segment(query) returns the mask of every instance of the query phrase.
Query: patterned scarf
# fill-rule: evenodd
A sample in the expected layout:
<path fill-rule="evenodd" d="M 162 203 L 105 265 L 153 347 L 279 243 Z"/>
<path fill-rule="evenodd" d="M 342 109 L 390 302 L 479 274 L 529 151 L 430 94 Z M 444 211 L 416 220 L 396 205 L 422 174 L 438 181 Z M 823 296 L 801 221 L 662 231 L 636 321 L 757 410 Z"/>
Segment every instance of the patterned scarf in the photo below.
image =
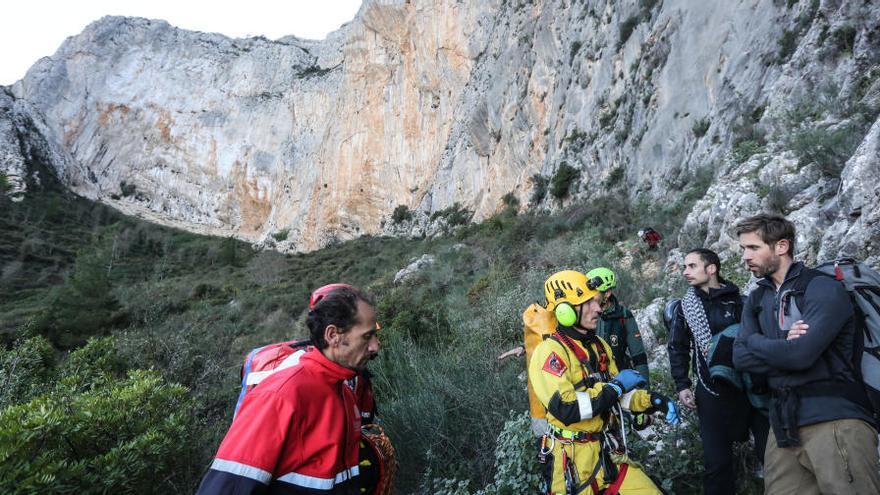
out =
<path fill-rule="evenodd" d="M 695 346 L 699 351 L 695 356 L 695 372 L 699 381 L 708 392 L 715 396 L 719 395 L 709 387 L 707 382 L 702 375 L 698 356 L 702 355 L 702 359 L 708 367 L 707 357 L 711 338 L 711 332 L 706 314 L 705 309 L 697 293 L 697 289 L 693 287 L 689 287 L 685 296 L 682 301 L 682 309 L 684 316 L 694 338 Z"/>
<path fill-rule="evenodd" d="M 682 307 L 685 318 L 694 338 L 696 344 L 696 348 L 700 350 L 704 359 L 708 356 L 708 349 L 711 338 L 711 332 L 704 307 L 697 293 L 698 288 L 690 287 L 682 301 Z"/>

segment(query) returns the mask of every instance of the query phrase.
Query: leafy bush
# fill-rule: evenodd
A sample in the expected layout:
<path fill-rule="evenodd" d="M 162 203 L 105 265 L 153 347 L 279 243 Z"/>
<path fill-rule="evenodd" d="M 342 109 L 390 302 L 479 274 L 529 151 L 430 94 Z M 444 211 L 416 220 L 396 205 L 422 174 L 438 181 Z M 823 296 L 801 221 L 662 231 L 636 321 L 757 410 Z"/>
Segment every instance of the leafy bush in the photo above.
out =
<path fill-rule="evenodd" d="M 5 194 L 11 189 L 11 185 L 6 174 L 0 171 L 0 194 Z"/>
<path fill-rule="evenodd" d="M 4 384 L 0 392 L 0 410 L 10 405 L 28 401 L 35 397 L 47 392 L 56 380 L 56 372 L 54 368 L 55 358 L 55 352 L 47 339 L 41 336 L 22 338 L 11 349 L 7 350 L 0 348 L 0 383 Z"/>
<path fill-rule="evenodd" d="M 565 162 L 562 162 L 551 180 L 550 191 L 551 195 L 558 200 L 562 200 L 568 196 L 572 185 L 578 180 L 580 173 L 578 170 L 572 167 Z"/>
<path fill-rule="evenodd" d="M 99 244 L 96 250 L 81 249 L 77 256 L 73 273 L 65 285 L 56 290 L 49 307 L 37 323 L 39 329 L 47 335 L 54 345 L 63 348 L 71 348 L 82 344 L 89 336 L 103 333 L 124 321 L 125 316 L 112 291 L 110 273 L 112 260 L 109 252 Z"/>
<path fill-rule="evenodd" d="M 17 405 L 6 406 L 0 413 L 0 490 L 4 493 L 161 493 L 180 490 L 175 485 L 191 468 L 187 466 L 193 447 L 192 441 L 193 419 L 191 415 L 192 402 L 183 386 L 165 384 L 157 371 L 132 371 L 124 375 L 124 366 L 115 351 L 113 339 L 99 339 L 74 352 L 59 369 L 60 380 L 51 391 Z M 33 339 L 23 347 L 33 347 L 39 356 L 45 343 Z M 20 347 L 19 353 L 27 351 Z"/>
<path fill-rule="evenodd" d="M 534 174 L 531 178 L 533 185 L 532 193 L 530 199 L 530 205 L 538 205 L 544 198 L 547 192 L 548 179 L 540 174 Z"/>
<path fill-rule="evenodd" d="M 626 43 L 639 23 L 639 17 L 635 15 L 629 17 L 619 25 L 619 39 L 617 47 L 619 49 Z"/>
<path fill-rule="evenodd" d="M 496 439 L 494 473 L 493 481 L 484 488 L 471 493 L 469 480 L 442 478 L 435 478 L 433 470 L 427 470 L 422 483 L 422 492 L 440 495 L 499 495 L 510 495 L 536 493 L 540 491 L 542 476 L 536 458 L 537 451 L 534 437 L 530 428 L 530 416 L 526 413 L 511 411 L 509 417 Z"/>
<path fill-rule="evenodd" d="M 841 53 L 845 53 L 852 54 L 854 48 L 856 35 L 857 35 L 857 29 L 851 25 L 845 24 L 831 32 L 830 38 Z"/>
<path fill-rule="evenodd" d="M 825 126 L 808 126 L 796 130 L 787 135 L 784 142 L 788 149 L 792 150 L 798 158 L 800 166 L 804 166 L 811 163 L 815 163 L 824 175 L 830 177 L 839 177 L 847 161 L 852 155 L 862 140 L 862 133 L 854 125 L 841 125 L 834 128 Z"/>
<path fill-rule="evenodd" d="M 412 220 L 413 216 L 407 205 L 398 205 L 393 211 L 391 219 L 393 224 L 398 224 Z"/>
<path fill-rule="evenodd" d="M 276 241 L 281 242 L 287 240 L 287 239 L 289 235 L 290 229 L 286 228 L 281 230 L 280 230 L 271 234 L 272 238 Z"/>
<path fill-rule="evenodd" d="M 786 29 L 778 41 L 777 60 L 781 63 L 789 59 L 796 49 L 799 33 L 795 30 L 790 30 Z"/>
<path fill-rule="evenodd" d="M 506 208 L 511 208 L 515 210 L 519 208 L 520 202 L 516 195 L 512 192 L 508 192 L 501 198 L 503 203 Z"/>
<path fill-rule="evenodd" d="M 578 40 L 571 42 L 569 57 L 570 56 L 569 64 L 573 64 L 575 58 L 578 52 L 582 46 L 582 42 Z"/>
<path fill-rule="evenodd" d="M 743 163 L 748 160 L 751 156 L 764 151 L 764 146 L 758 142 L 753 140 L 744 140 L 733 147 L 730 154 L 735 163 Z"/>
<path fill-rule="evenodd" d="M 433 221 L 441 218 L 446 220 L 446 226 L 456 226 L 468 224 L 474 213 L 465 208 L 460 203 L 456 202 L 449 207 L 434 212 L 430 218 Z"/>
<path fill-rule="evenodd" d="M 708 130 L 711 124 L 709 118 L 705 118 L 695 121 L 692 127 L 692 131 L 695 137 L 699 138 L 704 136 Z"/>
<path fill-rule="evenodd" d="M 605 187 L 610 188 L 615 187 L 619 185 L 624 181 L 626 173 L 625 168 L 621 166 L 617 166 L 611 170 L 605 180 Z"/>

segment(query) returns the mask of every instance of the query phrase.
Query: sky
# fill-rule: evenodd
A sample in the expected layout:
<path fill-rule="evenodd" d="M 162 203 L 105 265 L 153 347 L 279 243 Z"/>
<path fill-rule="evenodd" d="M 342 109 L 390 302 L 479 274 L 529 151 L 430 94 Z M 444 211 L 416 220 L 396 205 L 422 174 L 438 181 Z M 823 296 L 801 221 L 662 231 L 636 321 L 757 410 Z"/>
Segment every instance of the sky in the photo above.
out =
<path fill-rule="evenodd" d="M 0 14 L 0 85 L 9 85 L 22 78 L 30 67 L 40 58 L 52 55 L 66 38 L 78 34 L 90 23 L 106 15 L 134 16 L 165 20 L 174 26 L 190 30 L 220 33 L 232 37 L 264 36 L 272 40 L 288 35 L 312 39 L 324 39 L 328 33 L 354 18 L 362 0 L 109 0 L 12 0 L 4 3 Z"/>

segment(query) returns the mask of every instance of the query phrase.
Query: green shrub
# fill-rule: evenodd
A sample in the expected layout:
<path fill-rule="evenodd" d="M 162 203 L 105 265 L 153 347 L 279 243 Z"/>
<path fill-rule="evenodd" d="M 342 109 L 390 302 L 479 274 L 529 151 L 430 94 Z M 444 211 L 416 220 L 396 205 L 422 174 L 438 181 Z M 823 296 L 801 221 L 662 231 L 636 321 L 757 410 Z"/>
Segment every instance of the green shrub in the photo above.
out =
<path fill-rule="evenodd" d="M 412 220 L 413 216 L 407 205 L 398 205 L 393 211 L 391 219 L 393 224 L 400 224 Z"/>
<path fill-rule="evenodd" d="M 775 183 L 774 185 L 770 186 L 766 193 L 765 197 L 767 206 L 770 211 L 785 215 L 787 212 L 787 206 L 791 198 L 785 189 L 785 188 Z"/>
<path fill-rule="evenodd" d="M 797 130 L 787 135 L 784 141 L 785 146 L 796 154 L 801 167 L 814 162 L 824 175 L 830 177 L 839 177 L 847 161 L 852 155 L 862 140 L 862 134 L 859 129 L 852 125 L 841 125 L 835 128 L 820 126 L 809 126 Z"/>
<path fill-rule="evenodd" d="M 110 253 L 99 246 L 94 252 L 83 248 L 77 255 L 73 273 L 66 283 L 55 291 L 48 309 L 42 316 L 37 325 L 40 330 L 46 334 L 54 345 L 63 348 L 71 348 L 82 344 L 89 336 L 100 334 L 124 322 L 125 315 L 112 291 L 113 288 L 110 277 L 111 264 Z"/>
<path fill-rule="evenodd" d="M 601 128 L 608 129 L 614 122 L 617 117 L 617 106 L 601 110 L 598 117 L 598 122 Z"/>
<path fill-rule="evenodd" d="M 634 15 L 629 17 L 619 25 L 619 40 L 617 46 L 618 50 L 626 43 L 639 23 L 640 21 L 638 16 Z"/>
<path fill-rule="evenodd" d="M 575 58 L 578 52 L 582 46 L 582 42 L 578 40 L 571 42 L 569 55 L 570 57 L 569 64 L 573 64 Z"/>
<path fill-rule="evenodd" d="M 133 184 L 126 183 L 125 181 L 120 182 L 120 187 L 121 193 L 123 197 L 127 197 L 135 195 L 137 191 L 136 186 Z"/>
<path fill-rule="evenodd" d="M 446 220 L 446 226 L 452 226 L 464 225 L 469 222 L 473 215 L 473 212 L 465 208 L 460 203 L 456 202 L 449 207 L 434 212 L 430 218 L 433 221 L 442 218 Z"/>
<path fill-rule="evenodd" d="M 0 411 L 8 406 L 27 401 L 46 392 L 53 386 L 57 376 L 54 366 L 55 360 L 55 351 L 45 337 L 38 336 L 19 339 L 12 348 L 8 350 L 0 348 L 0 383 L 4 384 L 0 390 Z"/>
<path fill-rule="evenodd" d="M 530 427 L 531 417 L 526 413 L 511 411 L 509 417 L 497 437 L 494 451 L 495 463 L 493 467 L 494 475 L 493 481 L 484 488 L 471 492 L 469 480 L 464 480 L 434 477 L 434 470 L 427 470 L 421 486 L 421 492 L 439 495 L 512 495 L 540 492 L 542 476 L 540 469 L 540 464 L 536 462 L 537 448 Z"/>
<path fill-rule="evenodd" d="M 710 119 L 706 118 L 695 121 L 692 127 L 692 131 L 695 137 L 700 138 L 704 136 L 707 132 L 710 126 Z"/>
<path fill-rule="evenodd" d="M 852 54 L 855 44 L 855 40 L 858 30 L 851 25 L 846 24 L 839 27 L 831 32 L 830 38 L 834 43 L 838 50 L 842 53 Z"/>
<path fill-rule="evenodd" d="M 615 166 L 609 173 L 605 181 L 605 187 L 609 188 L 613 188 L 623 183 L 626 175 L 625 167 L 621 166 Z"/>
<path fill-rule="evenodd" d="M 6 408 L 0 415 L 0 490 L 4 493 L 166 493 L 174 489 L 171 480 L 179 468 L 187 463 L 190 451 L 191 403 L 183 387 L 165 384 L 157 372 L 135 371 L 124 379 L 110 381 L 106 385 L 81 392 L 60 386 L 53 393 L 20 405 Z"/>
<path fill-rule="evenodd" d="M 114 338 L 92 339 L 59 364 L 49 357 L 45 340 L 38 337 L 27 340 L 12 351 L 23 365 L 14 371 L 4 365 L 4 371 L 13 383 L 41 381 L 39 396 L 25 393 L 16 396 L 19 400 L 5 403 L 0 413 L 0 491 L 7 493 L 163 493 L 178 491 L 176 487 L 181 481 L 191 482 L 197 471 L 188 463 L 194 450 L 192 402 L 183 386 L 165 384 L 157 371 L 131 371 L 126 375 L 126 364 L 116 350 Z M 57 382 L 48 380 L 57 375 Z"/>
<path fill-rule="evenodd" d="M 778 42 L 777 59 L 780 63 L 787 61 L 796 50 L 799 33 L 795 30 L 791 30 L 785 29 Z"/>
<path fill-rule="evenodd" d="M 512 192 L 508 192 L 501 198 L 503 203 L 506 208 L 513 208 L 514 210 L 519 208 L 520 202 L 516 195 Z"/>
<path fill-rule="evenodd" d="M 551 180 L 550 189 L 550 194 L 558 200 L 562 200 L 568 196 L 571 189 L 572 185 L 576 183 L 580 175 L 580 171 L 570 166 L 566 162 L 562 162 Z"/>
<path fill-rule="evenodd" d="M 548 180 L 547 178 L 539 174 L 534 174 L 531 179 L 533 187 L 530 199 L 530 204 L 534 206 L 540 203 L 545 197 L 547 192 Z"/>
<path fill-rule="evenodd" d="M 11 185 L 6 174 L 0 171 L 0 194 L 5 194 L 11 189 Z"/>
<path fill-rule="evenodd" d="M 290 229 L 286 228 L 272 233 L 271 236 L 275 241 L 280 242 L 287 240 L 290 232 Z"/>
<path fill-rule="evenodd" d="M 753 155 L 760 153 L 764 151 L 764 146 L 753 140 L 744 140 L 733 147 L 730 154 L 735 163 L 743 163 L 749 159 Z"/>

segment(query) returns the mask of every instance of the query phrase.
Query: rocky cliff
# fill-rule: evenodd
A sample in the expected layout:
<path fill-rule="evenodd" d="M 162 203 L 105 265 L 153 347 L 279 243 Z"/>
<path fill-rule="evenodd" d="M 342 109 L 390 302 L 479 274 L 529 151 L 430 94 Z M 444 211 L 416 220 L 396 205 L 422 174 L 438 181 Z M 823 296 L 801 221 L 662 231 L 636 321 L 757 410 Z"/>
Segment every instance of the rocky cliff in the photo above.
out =
<path fill-rule="evenodd" d="M 420 233 L 431 214 L 459 204 L 482 219 L 496 211 L 507 192 L 542 209 L 606 191 L 656 203 L 673 201 L 703 169 L 714 176 L 714 185 L 691 213 L 680 240 L 730 248 L 729 226 L 737 216 L 764 208 L 790 213 L 802 226 L 804 252 L 813 257 L 847 252 L 872 257 L 877 245 L 878 94 L 880 90 L 880 6 L 868 1 L 795 0 L 701 1 L 690 0 L 366 1 L 354 20 L 322 41 L 243 39 L 180 30 L 160 21 L 106 17 L 65 42 L 53 57 L 41 60 L 11 90 L 13 102 L 36 121 L 60 158 L 57 166 L 71 189 L 129 212 L 196 231 L 235 236 L 288 249 L 312 249 L 334 241 L 377 232 Z M 572 184 L 555 197 L 541 193 L 552 179 Z M 10 139 L 0 138 L 5 156 L 17 156 Z M 390 216 L 400 205 L 408 210 L 394 222 Z"/>

